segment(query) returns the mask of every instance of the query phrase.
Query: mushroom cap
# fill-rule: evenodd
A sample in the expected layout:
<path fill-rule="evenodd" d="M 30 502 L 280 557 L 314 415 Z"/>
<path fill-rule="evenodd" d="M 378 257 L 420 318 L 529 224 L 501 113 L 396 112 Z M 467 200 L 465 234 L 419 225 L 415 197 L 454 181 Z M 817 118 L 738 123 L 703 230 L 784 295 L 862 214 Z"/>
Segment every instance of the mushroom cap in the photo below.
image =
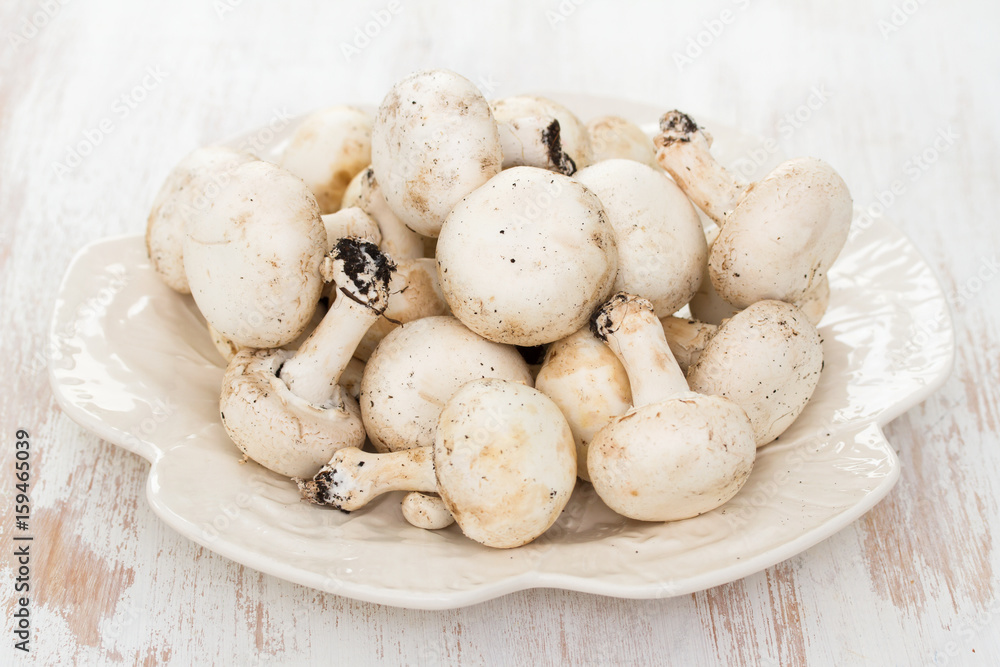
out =
<path fill-rule="evenodd" d="M 441 412 L 448 400 L 467 382 L 484 378 L 499 378 L 531 385 L 531 376 L 527 365 L 515 348 L 487 341 L 469 330 L 453 316 L 438 316 L 416 320 L 395 329 L 384 338 L 366 364 L 361 391 L 362 416 L 370 439 L 377 450 L 383 452 L 432 445 Z"/>
<path fill-rule="evenodd" d="M 756 450 L 753 433 L 747 416 L 735 403 L 720 397 L 699 395 L 692 392 L 673 399 L 640 407 L 614 419 L 594 437 L 589 448 L 588 467 L 595 490 L 610 508 L 626 517 L 648 521 L 671 521 L 693 517 L 719 507 L 735 495 L 748 478 L 754 462 Z"/>
<path fill-rule="evenodd" d="M 314 405 L 293 394 L 276 373 L 294 353 L 282 350 L 256 350 L 244 349 L 237 353 L 223 377 L 220 410 L 224 427 L 232 440 L 248 457 L 269 469 L 286 476 L 308 478 L 316 474 L 339 448 L 363 446 L 365 435 L 358 406 L 344 391 L 340 391 L 335 401 L 328 405 Z"/>
<path fill-rule="evenodd" d="M 586 327 L 569 336 L 550 345 L 535 381 L 535 387 L 553 400 L 563 413 L 571 429 L 576 443 L 578 476 L 585 481 L 591 480 L 587 469 L 588 445 L 595 435 L 615 417 L 625 413 L 632 407 L 632 395 L 627 373 L 612 351 Z"/>
<path fill-rule="evenodd" d="M 783 163 L 762 180 L 747 188 L 736 207 L 728 217 L 710 253 L 709 270 L 714 287 L 725 300 L 741 309 L 761 300 L 774 299 L 790 302 L 797 302 L 826 274 L 846 241 L 852 217 L 852 200 L 845 182 L 828 164 L 816 158 L 797 158 Z"/>
<path fill-rule="evenodd" d="M 212 202 L 223 187 L 229 183 L 229 172 L 240 165 L 258 159 L 252 155 L 221 146 L 210 146 L 197 149 L 183 158 L 170 173 L 157 194 L 147 221 L 146 242 L 148 255 L 154 268 L 167 285 L 176 291 L 187 294 L 190 290 L 183 262 L 183 246 L 188 225 L 197 223 L 198 218 L 211 208 Z"/>
<path fill-rule="evenodd" d="M 242 165 L 231 172 L 231 181 L 216 198 L 213 206 L 196 227 L 189 229 L 184 246 L 185 268 L 195 301 L 208 322 L 220 333 L 241 347 L 268 348 L 284 345 L 299 336 L 312 317 L 323 286 L 320 267 L 327 250 L 326 234 L 315 199 L 301 180 L 281 168 L 263 161 L 254 161 Z"/>
<path fill-rule="evenodd" d="M 388 306 L 380 319 L 373 324 L 358 345 L 354 355 L 366 361 L 385 337 L 402 324 L 434 316 L 445 315 L 449 312 L 447 304 L 441 291 L 435 261 L 430 258 L 418 258 L 401 261 L 392 277 Z"/>
<path fill-rule="evenodd" d="M 456 206 L 442 227 L 436 251 L 442 290 L 453 313 L 469 328 L 489 340 L 528 347 L 560 340 L 585 326 L 593 309 L 610 294 L 619 266 L 614 231 L 597 196 L 582 184 L 566 176 L 534 167 L 516 167 L 503 171 Z"/>
<path fill-rule="evenodd" d="M 523 545 L 538 537 L 554 523 L 570 498 L 576 481 L 575 447 L 571 431 L 558 407 L 542 393 L 526 385 L 497 379 L 482 379 L 465 384 L 448 402 L 441 414 L 434 445 L 434 463 L 440 495 L 464 533 L 473 540 L 494 548 L 510 548 Z"/>
<path fill-rule="evenodd" d="M 669 315 L 688 303 L 698 290 L 707 257 L 706 239 L 698 214 L 690 200 L 662 170 L 629 159 L 612 159 L 597 163 L 578 172 L 576 178 L 598 196 L 615 231 L 619 261 L 619 268 L 613 289 L 644 297 L 652 302 L 657 317 Z"/>
<path fill-rule="evenodd" d="M 788 428 L 803 411 L 818 383 L 823 364 L 821 339 L 816 329 L 799 308 L 780 301 L 769 300 L 756 303 L 724 322 L 688 371 L 689 386 L 696 392 L 726 397 L 741 407 L 749 417 L 758 447 L 771 442 Z"/>
<path fill-rule="evenodd" d="M 443 70 L 430 70 L 413 74 L 394 85 L 380 105 L 372 131 L 372 168 L 389 206 L 402 222 L 412 230 L 428 236 L 437 236 L 446 215 L 464 197 L 501 171 L 502 155 L 499 133 L 489 105 L 474 84 L 454 72 Z"/>
<path fill-rule="evenodd" d="M 555 150 L 565 154 L 572 162 L 571 170 L 561 172 L 570 174 L 589 165 L 592 161 L 589 137 L 586 127 L 579 118 L 564 106 L 550 99 L 534 95 L 520 95 L 493 100 L 491 104 L 496 122 L 507 126 L 510 131 L 500 135 L 505 139 L 503 147 L 503 167 L 528 166 L 551 169 L 557 167 L 562 161 L 558 155 L 547 156 L 548 152 Z M 545 161 L 523 159 L 539 152 L 531 149 L 537 146 L 548 147 L 551 151 L 540 151 L 542 155 L 548 157 Z M 552 119 L 558 121 L 558 130 L 554 133 L 551 123 Z M 545 121 L 541 123 L 531 121 L 532 119 Z M 551 142 L 558 139 L 558 147 Z"/>
<path fill-rule="evenodd" d="M 445 528 L 454 523 L 454 518 L 448 510 L 444 502 L 440 497 L 419 492 L 411 492 L 406 494 L 401 502 L 401 511 L 407 522 L 416 527 L 428 530 L 437 530 Z"/>
<path fill-rule="evenodd" d="M 616 158 L 629 159 L 649 165 L 657 169 L 661 169 L 657 161 L 653 142 L 639 126 L 619 116 L 609 115 L 595 118 L 588 122 L 586 126 L 591 148 L 593 163 Z"/>
<path fill-rule="evenodd" d="M 371 162 L 372 119 L 366 111 L 350 106 L 332 106 L 310 114 L 300 121 L 280 158 L 280 165 L 303 180 L 315 197 L 322 213 L 326 214 L 336 212 L 340 207 L 345 190 L 352 178 Z"/>

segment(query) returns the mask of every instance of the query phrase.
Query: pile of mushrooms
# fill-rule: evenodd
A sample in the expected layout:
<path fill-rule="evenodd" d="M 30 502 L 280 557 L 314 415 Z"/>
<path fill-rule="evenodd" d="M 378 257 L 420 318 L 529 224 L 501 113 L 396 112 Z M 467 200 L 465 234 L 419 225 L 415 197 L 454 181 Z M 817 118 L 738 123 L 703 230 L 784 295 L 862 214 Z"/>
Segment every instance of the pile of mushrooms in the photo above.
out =
<path fill-rule="evenodd" d="M 713 159 L 711 135 L 681 111 L 666 112 L 654 139 L 626 119 L 608 115 L 584 121 L 555 100 L 526 95 L 488 101 L 470 81 L 449 70 L 415 72 L 393 86 L 374 115 L 350 106 L 332 106 L 301 119 L 275 163 L 217 145 L 187 155 L 163 183 L 148 219 L 147 244 L 151 265 L 172 289 L 191 296 L 206 320 L 206 332 L 227 364 L 220 389 L 220 421 L 243 457 L 295 481 L 305 501 L 353 513 L 396 491 L 400 518 L 418 529 L 453 529 L 490 548 L 518 548 L 545 533 L 570 501 L 578 478 L 617 513 L 635 521 L 680 521 L 717 509 L 738 493 L 752 471 L 757 450 L 780 437 L 806 407 L 824 369 L 818 324 L 831 298 L 827 274 L 846 239 L 853 205 L 845 183 L 827 163 L 811 158 L 790 159 L 757 183 L 745 183 Z M 705 230 L 696 207 L 715 223 Z"/>

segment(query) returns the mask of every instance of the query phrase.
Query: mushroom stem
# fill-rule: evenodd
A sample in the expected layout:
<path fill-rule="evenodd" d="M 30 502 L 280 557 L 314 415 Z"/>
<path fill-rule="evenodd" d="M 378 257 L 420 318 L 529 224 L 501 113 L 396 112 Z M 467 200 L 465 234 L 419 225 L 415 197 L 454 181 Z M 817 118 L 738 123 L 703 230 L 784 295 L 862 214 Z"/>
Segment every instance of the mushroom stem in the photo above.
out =
<path fill-rule="evenodd" d="M 334 400 L 341 375 L 350 362 L 355 350 L 367 331 L 387 307 L 391 275 L 395 268 L 391 260 L 379 251 L 375 244 L 357 239 L 347 238 L 339 241 L 331 253 L 333 261 L 332 278 L 336 288 L 334 302 L 314 332 L 310 335 L 291 359 L 282 366 L 279 376 L 294 394 L 316 405 L 323 405 Z"/>
<path fill-rule="evenodd" d="M 680 368 L 684 372 L 697 361 L 701 353 L 718 329 L 717 325 L 705 323 L 691 319 L 686 319 L 673 316 L 669 316 L 660 319 L 668 344 Z"/>
<path fill-rule="evenodd" d="M 352 511 L 361 508 L 374 498 L 385 493 L 399 490 L 429 492 L 437 492 L 437 480 L 434 467 L 433 446 L 426 446 L 382 454 L 368 453 L 354 447 L 338 450 L 330 461 L 310 480 L 296 480 L 303 498 L 317 504 L 329 505 L 345 511 Z"/>
<path fill-rule="evenodd" d="M 591 320 L 591 330 L 599 338 L 605 341 L 624 367 L 628 376 L 635 408 L 663 401 L 690 391 L 686 380 L 667 342 L 661 323 L 656 317 L 651 303 L 646 299 L 620 292 L 612 297 L 595 312 Z"/>
<path fill-rule="evenodd" d="M 657 148 L 656 159 L 693 202 L 711 218 L 721 226 L 748 186 L 734 174 L 717 162 L 710 152 L 712 141 L 711 135 L 701 129 L 690 116 L 676 110 L 665 113 L 660 120 L 661 133 L 653 140 Z"/>

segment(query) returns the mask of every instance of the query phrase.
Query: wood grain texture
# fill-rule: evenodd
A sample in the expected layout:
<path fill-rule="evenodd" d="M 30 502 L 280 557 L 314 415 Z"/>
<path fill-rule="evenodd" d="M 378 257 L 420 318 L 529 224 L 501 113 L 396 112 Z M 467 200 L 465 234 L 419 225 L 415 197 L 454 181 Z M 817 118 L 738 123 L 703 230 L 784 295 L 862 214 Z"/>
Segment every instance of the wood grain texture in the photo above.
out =
<path fill-rule="evenodd" d="M 799 3 L 732 0 L 686 3 L 557 0 L 462 3 L 400 1 L 400 9 L 363 50 L 346 58 L 342 49 L 387 2 L 196 2 L 25 2 L 0 2 L 0 334 L 9 365 L 0 399 L 5 457 L 12 456 L 14 428 L 30 429 L 35 449 L 34 523 L 36 540 L 33 661 L 39 664 L 612 664 L 997 664 L 1000 658 L 1000 557 L 991 534 L 1000 519 L 1000 291 L 1000 235 L 993 210 L 1000 181 L 1000 47 L 995 36 L 1000 4 L 984 1 Z M 158 520 L 144 499 L 147 464 L 78 428 L 55 407 L 45 376 L 44 336 L 62 272 L 79 246 L 109 235 L 141 232 L 154 193 L 171 166 L 189 150 L 277 118 L 336 102 L 377 102 L 394 80 L 417 68 L 453 67 L 496 96 L 535 90 L 563 90 L 629 98 L 689 110 L 776 140 L 786 153 L 821 156 L 837 167 L 862 207 L 886 201 L 894 180 L 903 187 L 885 209 L 923 252 L 952 296 L 958 347 L 955 372 L 940 392 L 893 423 L 885 432 L 902 459 L 903 478 L 889 497 L 853 526 L 785 563 L 735 583 L 675 600 L 632 601 L 545 590 L 518 593 L 467 609 L 444 612 L 405 611 L 326 595 L 243 568 L 180 537 Z M 80 141 L 94 144 L 76 168 L 57 174 Z M 674 58 L 700 37 L 702 53 L 680 68 Z M 12 475 L 2 474 L 0 492 L 10 508 Z M 7 557 L 0 562 L 6 592 L 13 572 Z M 11 546 L 7 519 L 0 527 L 4 554 Z M 5 638 L 3 663 L 14 654 Z"/>

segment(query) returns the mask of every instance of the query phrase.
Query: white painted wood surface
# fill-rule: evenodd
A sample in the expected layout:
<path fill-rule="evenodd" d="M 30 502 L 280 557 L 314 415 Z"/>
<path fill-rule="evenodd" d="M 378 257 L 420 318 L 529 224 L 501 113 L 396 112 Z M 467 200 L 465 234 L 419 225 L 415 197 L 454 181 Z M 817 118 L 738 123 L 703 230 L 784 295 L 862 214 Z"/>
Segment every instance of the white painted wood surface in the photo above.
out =
<path fill-rule="evenodd" d="M 992 535 L 1000 517 L 1000 328 L 999 231 L 994 213 L 1000 181 L 999 4 L 990 1 L 856 0 L 828 3 L 734 0 L 688 3 L 557 0 L 464 3 L 178 0 L 168 3 L 39 0 L 0 4 L 0 323 L 8 366 L 1 398 L 4 461 L 12 460 L 14 428 L 32 431 L 37 479 L 33 490 L 36 542 L 33 659 L 37 664 L 693 664 L 997 664 L 1000 659 L 1000 555 Z M 455 68 L 497 96 L 532 90 L 564 90 L 630 98 L 690 110 L 777 140 L 786 153 L 820 155 L 839 168 L 862 207 L 895 197 L 886 210 L 922 250 L 952 296 L 959 344 L 955 372 L 942 391 L 886 429 L 903 462 L 903 478 L 890 496 L 862 520 L 798 557 L 742 581 L 676 600 L 632 601 L 545 590 L 525 592 L 450 613 L 406 611 L 326 595 L 248 570 L 181 538 L 155 517 L 143 497 L 148 464 L 81 430 L 55 407 L 44 371 L 44 334 L 62 271 L 80 245 L 109 235 L 141 232 L 152 196 L 170 167 L 190 149 L 281 117 L 339 101 L 377 102 L 392 82 L 412 70 L 432 66 Z M 1 663 L 12 659 L 10 557 L 1 559 L 6 620 Z M 345 55 L 374 12 L 384 19 L 368 45 Z M 13 507 L 10 465 L 1 463 L 0 489 L 7 508 Z M 80 142 L 94 144 L 77 166 L 57 174 Z M 9 517 L 1 525 L 3 553 L 10 553 Z"/>

